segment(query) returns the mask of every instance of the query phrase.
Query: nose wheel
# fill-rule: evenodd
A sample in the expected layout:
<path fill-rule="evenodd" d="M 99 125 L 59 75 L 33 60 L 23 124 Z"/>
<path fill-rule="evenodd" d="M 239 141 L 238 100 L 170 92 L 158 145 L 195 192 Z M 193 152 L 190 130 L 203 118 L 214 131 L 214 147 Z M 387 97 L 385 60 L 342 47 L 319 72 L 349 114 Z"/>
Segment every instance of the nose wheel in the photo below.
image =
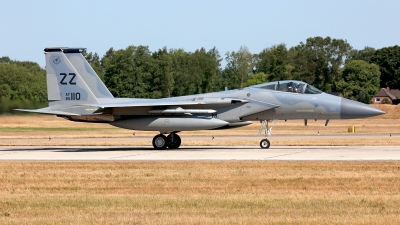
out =
<path fill-rule="evenodd" d="M 181 143 L 181 138 L 175 133 L 170 133 L 167 137 L 163 134 L 159 134 L 154 137 L 152 142 L 154 149 L 162 150 L 167 148 L 168 147 L 170 149 L 176 149 L 180 147 Z"/>
<path fill-rule="evenodd" d="M 270 141 L 267 139 L 263 139 L 262 141 L 261 139 L 260 146 L 262 148 L 269 148 L 270 146 Z"/>

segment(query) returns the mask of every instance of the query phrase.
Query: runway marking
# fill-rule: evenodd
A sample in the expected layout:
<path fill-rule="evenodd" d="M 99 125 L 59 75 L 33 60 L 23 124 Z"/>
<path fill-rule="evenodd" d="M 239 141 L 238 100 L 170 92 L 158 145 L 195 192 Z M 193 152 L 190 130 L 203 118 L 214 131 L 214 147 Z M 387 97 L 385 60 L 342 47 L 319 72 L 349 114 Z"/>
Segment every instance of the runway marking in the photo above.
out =
<path fill-rule="evenodd" d="M 298 154 L 306 152 L 309 152 L 306 150 L 304 151 L 302 151 L 290 153 L 278 155 L 264 158 L 264 160 L 272 159 L 274 158 L 286 156 Z"/>
<path fill-rule="evenodd" d="M 157 154 L 161 152 L 159 151 L 154 151 L 154 152 L 139 154 L 128 155 L 124 156 L 114 157 L 109 158 L 110 160 L 114 159 L 118 159 L 131 157 L 140 156 L 155 154 Z"/>

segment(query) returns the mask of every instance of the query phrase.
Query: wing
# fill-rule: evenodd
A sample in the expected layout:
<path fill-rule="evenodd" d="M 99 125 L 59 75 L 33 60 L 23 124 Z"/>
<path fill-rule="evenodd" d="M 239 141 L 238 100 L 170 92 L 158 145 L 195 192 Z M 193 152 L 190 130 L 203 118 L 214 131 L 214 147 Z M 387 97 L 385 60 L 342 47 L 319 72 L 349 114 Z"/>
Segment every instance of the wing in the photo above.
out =
<path fill-rule="evenodd" d="M 131 109 L 146 107 L 150 108 L 147 112 L 150 114 L 211 114 L 216 113 L 215 106 L 222 107 L 234 105 L 240 106 L 241 105 L 250 102 L 247 100 L 232 98 L 218 98 L 203 97 L 199 98 L 192 98 L 180 100 L 176 99 L 120 99 L 116 98 L 112 99 L 107 99 L 107 102 L 93 104 L 71 105 L 61 105 L 32 110 L 33 109 L 14 109 L 19 111 L 58 115 L 67 116 L 94 115 L 106 114 L 109 109 L 128 108 L 133 108 Z M 199 109 L 198 105 L 202 105 L 203 106 Z"/>
<path fill-rule="evenodd" d="M 147 99 L 141 100 L 127 101 L 123 99 L 120 101 L 117 99 L 110 103 L 90 104 L 90 107 L 95 107 L 99 109 L 94 112 L 94 114 L 100 114 L 111 108 L 124 108 L 147 107 L 153 107 L 154 109 L 150 110 L 149 113 L 157 113 L 180 114 L 184 114 L 188 113 L 195 114 L 207 113 L 208 114 L 217 112 L 213 108 L 216 104 L 219 107 L 227 106 L 235 104 L 244 104 L 250 102 L 247 100 L 232 98 L 217 98 L 201 97 L 199 98 L 193 98 L 180 100 L 174 99 Z M 198 106 L 203 104 L 207 109 L 199 109 L 193 106 Z M 182 109 L 183 106 L 187 109 Z"/>

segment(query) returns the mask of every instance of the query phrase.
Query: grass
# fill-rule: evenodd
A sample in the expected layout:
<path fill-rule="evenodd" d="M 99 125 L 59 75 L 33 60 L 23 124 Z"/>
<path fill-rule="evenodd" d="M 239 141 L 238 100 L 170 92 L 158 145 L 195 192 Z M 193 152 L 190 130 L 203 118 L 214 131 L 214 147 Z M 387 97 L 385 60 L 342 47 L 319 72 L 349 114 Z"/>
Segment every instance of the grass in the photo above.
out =
<path fill-rule="evenodd" d="M 0 127 L 0 132 L 47 132 L 66 131 L 78 131 L 76 132 L 83 131 L 96 131 L 101 132 L 101 130 L 106 130 L 106 128 L 103 129 L 99 128 L 80 128 L 58 127 L 52 127 L 54 128 L 46 127 L 24 127 L 18 126 L 20 127 Z M 118 128 L 113 128 L 116 129 Z"/>
<path fill-rule="evenodd" d="M 206 224 L 354 224 L 398 224 L 400 220 L 400 162 L 272 162 L 242 161 L 240 162 L 1 162 L 0 167 L 0 224 L 7 224 Z"/>

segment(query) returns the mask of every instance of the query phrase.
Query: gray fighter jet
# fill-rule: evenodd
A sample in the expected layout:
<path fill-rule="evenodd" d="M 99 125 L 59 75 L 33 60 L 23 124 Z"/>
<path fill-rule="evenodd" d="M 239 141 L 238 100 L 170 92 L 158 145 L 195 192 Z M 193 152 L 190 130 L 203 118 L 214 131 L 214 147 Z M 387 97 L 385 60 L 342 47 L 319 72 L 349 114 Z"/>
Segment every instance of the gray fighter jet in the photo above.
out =
<path fill-rule="evenodd" d="M 155 149 L 175 149 L 180 146 L 181 140 L 177 133 L 181 131 L 220 129 L 229 129 L 248 125 L 255 121 L 261 121 L 259 135 L 265 125 L 265 139 L 261 140 L 260 147 L 269 149 L 270 143 L 267 138 L 270 134 L 273 126 L 269 128 L 269 122 L 278 120 L 303 119 L 307 125 L 307 119 L 326 120 L 325 126 L 332 119 L 348 119 L 370 117 L 385 113 L 378 109 L 362 103 L 324 93 L 311 85 L 304 82 L 292 80 L 266 83 L 235 90 L 227 90 L 219 92 L 160 99 L 114 98 L 81 53 L 84 48 L 45 48 L 47 86 L 49 107 L 34 110 L 24 109 L 17 109 L 23 111 L 56 115 L 73 121 L 90 122 L 105 122 L 117 127 L 135 130 L 156 131 L 160 133 L 154 137 L 152 142 Z"/>

